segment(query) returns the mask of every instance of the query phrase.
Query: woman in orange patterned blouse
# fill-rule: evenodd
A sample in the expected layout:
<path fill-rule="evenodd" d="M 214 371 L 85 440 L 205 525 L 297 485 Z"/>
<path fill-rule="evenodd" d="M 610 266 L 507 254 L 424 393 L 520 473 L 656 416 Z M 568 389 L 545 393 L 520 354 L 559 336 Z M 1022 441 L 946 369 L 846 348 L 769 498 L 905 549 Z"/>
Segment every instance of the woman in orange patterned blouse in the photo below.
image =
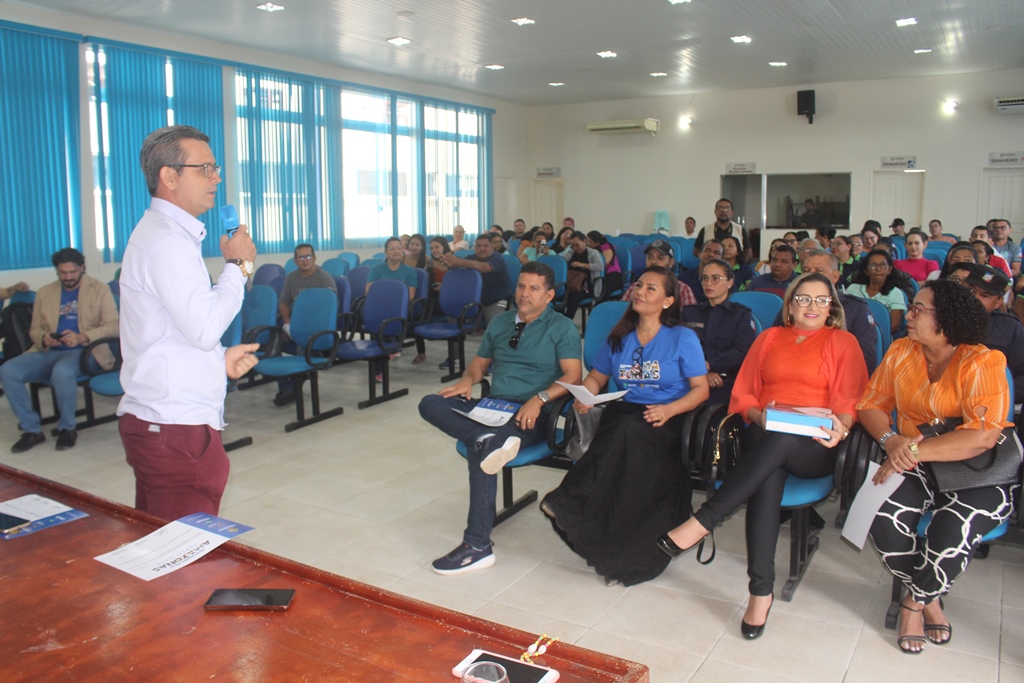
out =
<path fill-rule="evenodd" d="M 905 653 L 918 654 L 928 641 L 944 645 L 953 635 L 939 600 L 966 566 L 979 540 L 1011 515 L 1013 487 L 990 487 L 941 493 L 927 468 L 919 466 L 920 462 L 965 460 L 992 447 L 1006 422 L 1009 403 L 1004 356 L 983 346 L 988 323 L 985 310 L 966 289 L 948 280 L 927 281 L 908 310 L 907 338 L 895 341 L 871 379 L 858 408 L 858 418 L 866 429 L 882 446 L 888 457 L 873 480 L 877 485 L 894 473 L 902 473 L 905 479 L 879 511 L 871 528 L 871 538 L 886 567 L 903 582 L 908 592 L 902 603 L 898 645 Z M 918 425 L 951 417 L 963 419 L 962 427 L 923 441 Z M 922 540 L 916 533 L 922 514 L 931 509 L 933 516 Z M 896 410 L 895 431 L 889 416 Z"/>

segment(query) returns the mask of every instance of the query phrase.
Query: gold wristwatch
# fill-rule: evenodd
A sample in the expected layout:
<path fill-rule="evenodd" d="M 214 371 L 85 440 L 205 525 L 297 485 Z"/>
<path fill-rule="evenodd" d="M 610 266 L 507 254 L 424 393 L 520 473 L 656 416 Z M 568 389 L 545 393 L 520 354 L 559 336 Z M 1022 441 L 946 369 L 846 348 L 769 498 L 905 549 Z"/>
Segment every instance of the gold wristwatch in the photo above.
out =
<path fill-rule="evenodd" d="M 252 261 L 241 259 L 227 259 L 227 263 L 234 264 L 239 267 L 247 278 L 252 276 L 254 272 L 254 264 Z"/>

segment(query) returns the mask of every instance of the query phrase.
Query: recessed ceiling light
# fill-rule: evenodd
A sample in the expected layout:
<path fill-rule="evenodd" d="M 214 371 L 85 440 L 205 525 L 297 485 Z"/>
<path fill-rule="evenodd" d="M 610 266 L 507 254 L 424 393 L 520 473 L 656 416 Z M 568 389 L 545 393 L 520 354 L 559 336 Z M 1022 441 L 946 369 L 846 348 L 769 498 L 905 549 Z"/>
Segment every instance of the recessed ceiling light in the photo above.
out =
<path fill-rule="evenodd" d="M 951 99 L 945 101 L 942 106 L 942 111 L 948 115 L 955 113 L 958 108 L 959 104 L 957 101 Z"/>
<path fill-rule="evenodd" d="M 674 5 L 686 3 L 690 3 L 692 1 L 690 0 L 668 0 L 669 3 Z"/>
<path fill-rule="evenodd" d="M 519 18 L 513 19 L 511 21 L 516 24 L 520 26 L 530 25 L 536 23 L 535 20 L 530 19 L 526 17 Z"/>
<path fill-rule="evenodd" d="M 490 64 L 485 66 L 486 69 L 493 70 L 502 70 L 505 68 L 503 65 L 497 64 Z"/>
<path fill-rule="evenodd" d="M 932 48 L 922 48 L 920 49 L 915 49 L 914 52 L 916 54 L 926 54 L 932 52 Z"/>
<path fill-rule="evenodd" d="M 602 51 L 595 54 L 603 58 L 613 58 L 617 57 L 617 53 L 610 51 Z"/>
<path fill-rule="evenodd" d="M 387 40 L 387 42 L 392 44 L 396 46 L 403 46 L 410 43 L 411 41 L 410 39 L 403 37 L 399 36 Z"/>
<path fill-rule="evenodd" d="M 395 16 L 398 18 L 409 18 L 415 15 L 415 11 L 405 10 L 395 11 Z"/>
<path fill-rule="evenodd" d="M 648 74 L 653 77 L 666 77 L 668 74 L 665 72 L 651 72 L 653 73 Z"/>
<path fill-rule="evenodd" d="M 773 62 L 769 62 L 769 65 L 773 67 L 783 67 L 787 66 L 787 62 L 781 61 L 775 61 Z"/>
<path fill-rule="evenodd" d="M 271 2 L 267 2 L 256 6 L 258 7 L 256 8 L 270 13 L 278 11 L 285 9 L 283 6 L 275 4 Z"/>
<path fill-rule="evenodd" d="M 751 43 L 752 41 L 751 37 L 744 35 L 735 36 L 731 37 L 731 40 L 735 43 Z"/>
<path fill-rule="evenodd" d="M 914 25 L 918 23 L 915 17 L 911 17 L 907 18 L 901 19 L 895 21 L 897 27 L 904 27 Z"/>
<path fill-rule="evenodd" d="M 554 87 L 560 87 L 565 85 L 565 83 L 561 82 L 549 82 L 548 85 Z"/>

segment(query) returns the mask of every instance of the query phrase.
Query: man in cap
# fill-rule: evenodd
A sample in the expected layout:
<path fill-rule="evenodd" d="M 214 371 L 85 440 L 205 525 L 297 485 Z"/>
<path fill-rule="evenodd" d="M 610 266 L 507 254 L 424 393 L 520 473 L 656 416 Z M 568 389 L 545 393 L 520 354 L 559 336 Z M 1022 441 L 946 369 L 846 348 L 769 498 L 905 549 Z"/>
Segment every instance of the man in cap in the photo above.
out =
<path fill-rule="evenodd" d="M 900 218 L 895 218 L 889 227 L 893 230 L 894 235 L 898 235 L 901 236 L 905 235 L 905 222 Z"/>
<path fill-rule="evenodd" d="M 981 264 L 970 264 L 970 274 L 960 283 L 970 289 L 989 314 L 990 318 L 989 334 L 984 344 L 991 349 L 1002 352 L 1006 359 L 1007 367 L 1014 379 L 1015 403 L 1024 402 L 1024 327 L 1016 317 L 999 310 L 1011 281 L 1003 272 L 993 267 Z"/>
<path fill-rule="evenodd" d="M 661 266 L 675 272 L 675 261 L 673 248 L 667 240 L 657 239 L 648 245 L 645 251 L 646 267 Z M 692 289 L 680 281 L 676 298 L 680 307 L 697 303 Z M 622 296 L 621 301 L 632 301 L 633 292 L 637 282 L 633 282 Z"/>

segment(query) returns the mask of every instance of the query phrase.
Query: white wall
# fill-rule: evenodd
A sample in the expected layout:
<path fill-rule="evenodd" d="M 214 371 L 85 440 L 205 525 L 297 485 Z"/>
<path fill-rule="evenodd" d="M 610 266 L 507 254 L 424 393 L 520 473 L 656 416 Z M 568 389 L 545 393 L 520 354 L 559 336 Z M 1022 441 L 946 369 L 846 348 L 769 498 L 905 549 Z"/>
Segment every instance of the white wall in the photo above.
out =
<path fill-rule="evenodd" d="M 995 114 L 992 98 L 1024 93 L 1024 69 L 926 78 L 837 83 L 816 85 L 817 113 L 812 124 L 796 113 L 796 90 L 805 88 L 778 88 L 540 107 L 530 109 L 530 167 L 561 166 L 565 190 L 565 209 L 584 230 L 650 232 L 655 210 L 669 210 L 675 233 L 681 233 L 684 217 L 694 215 L 699 226 L 713 221 L 713 207 L 720 193 L 720 177 L 729 162 L 756 162 L 758 173 L 852 172 L 851 212 L 854 227 L 871 217 L 888 222 L 892 216 L 869 217 L 871 172 L 880 168 L 881 156 L 916 155 L 918 167 L 926 170 L 924 214 L 941 219 L 948 232 L 963 232 L 989 216 L 977 216 L 979 183 L 990 152 L 1024 150 L 1024 116 Z M 660 119 L 662 128 L 657 138 L 638 133 L 611 135 L 586 132 L 587 121 L 648 117 Z M 954 116 L 942 114 L 941 103 L 951 97 L 961 104 Z M 681 131 L 676 123 L 683 114 L 695 118 L 691 127 Z"/>
<path fill-rule="evenodd" d="M 462 90 L 440 88 L 402 79 L 337 67 L 328 64 L 219 43 L 67 13 L 43 11 L 0 1 L 0 18 L 8 21 L 216 58 L 432 97 L 494 109 L 493 124 L 493 169 L 495 177 L 527 178 L 527 125 L 524 107 L 488 98 Z M 106 281 L 112 279 L 118 264 L 103 264 L 101 253 L 95 247 L 95 225 L 92 199 L 93 185 L 83 69 L 82 146 L 82 201 L 83 249 L 89 274 Z M 0 272 L 0 285 L 7 285 L 25 279 L 35 289 L 56 279 L 52 268 Z M 519 207 L 529 207 L 529 182 L 521 180 L 517 184 Z M 284 263 L 292 254 L 261 254 L 260 262 Z M 214 278 L 219 274 L 223 263 L 218 259 L 207 259 Z M 317 253 L 321 262 L 337 251 Z M 381 249 L 359 250 L 364 257 Z M 504 217 L 495 216 L 500 224 Z M 143 181 L 140 169 L 139 182 Z"/>

